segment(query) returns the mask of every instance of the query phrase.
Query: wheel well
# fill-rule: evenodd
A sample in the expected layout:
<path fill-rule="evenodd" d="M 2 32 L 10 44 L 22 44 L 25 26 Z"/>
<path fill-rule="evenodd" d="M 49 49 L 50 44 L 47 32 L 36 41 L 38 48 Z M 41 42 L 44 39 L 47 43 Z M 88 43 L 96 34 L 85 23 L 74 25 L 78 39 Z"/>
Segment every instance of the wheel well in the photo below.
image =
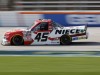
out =
<path fill-rule="evenodd" d="M 65 34 L 61 36 L 60 39 L 61 41 L 61 37 L 64 36 L 69 36 L 71 41 L 72 39 L 73 38 L 69 35 Z"/>

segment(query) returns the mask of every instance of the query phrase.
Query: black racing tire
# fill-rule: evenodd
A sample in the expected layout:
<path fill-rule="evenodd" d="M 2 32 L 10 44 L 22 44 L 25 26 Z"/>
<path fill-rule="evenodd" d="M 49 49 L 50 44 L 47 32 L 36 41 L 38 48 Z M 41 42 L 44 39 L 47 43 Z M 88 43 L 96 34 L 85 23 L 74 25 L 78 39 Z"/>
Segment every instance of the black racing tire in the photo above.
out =
<path fill-rule="evenodd" d="M 60 45 L 70 45 L 72 41 L 72 40 L 71 36 L 67 35 L 62 35 L 60 39 Z"/>
<path fill-rule="evenodd" d="M 24 43 L 23 37 L 19 35 L 16 35 L 12 37 L 11 41 L 11 45 L 23 45 Z"/>

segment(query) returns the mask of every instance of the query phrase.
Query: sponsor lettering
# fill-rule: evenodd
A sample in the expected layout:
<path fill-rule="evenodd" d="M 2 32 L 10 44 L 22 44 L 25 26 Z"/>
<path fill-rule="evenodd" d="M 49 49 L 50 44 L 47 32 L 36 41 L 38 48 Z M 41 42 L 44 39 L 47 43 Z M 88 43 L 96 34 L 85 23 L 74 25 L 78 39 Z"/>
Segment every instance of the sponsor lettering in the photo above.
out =
<path fill-rule="evenodd" d="M 84 29 L 73 29 L 69 30 L 57 30 L 56 29 L 55 34 L 76 34 L 85 33 L 87 31 Z"/>

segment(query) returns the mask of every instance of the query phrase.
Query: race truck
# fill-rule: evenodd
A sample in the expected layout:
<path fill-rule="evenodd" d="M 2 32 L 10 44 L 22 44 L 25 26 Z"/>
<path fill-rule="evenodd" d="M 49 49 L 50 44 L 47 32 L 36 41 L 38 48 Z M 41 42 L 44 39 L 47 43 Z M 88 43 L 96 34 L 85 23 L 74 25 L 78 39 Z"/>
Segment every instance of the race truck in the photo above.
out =
<path fill-rule="evenodd" d="M 13 29 L 9 31 L 6 32 L 3 37 L 1 44 L 4 45 L 55 45 L 53 44 L 58 45 L 68 45 L 75 40 L 86 39 L 88 38 L 87 27 L 86 25 L 78 26 L 74 26 L 64 27 L 64 26 L 57 23 L 50 19 L 39 19 L 37 20 L 30 26 L 26 28 L 20 29 Z"/>

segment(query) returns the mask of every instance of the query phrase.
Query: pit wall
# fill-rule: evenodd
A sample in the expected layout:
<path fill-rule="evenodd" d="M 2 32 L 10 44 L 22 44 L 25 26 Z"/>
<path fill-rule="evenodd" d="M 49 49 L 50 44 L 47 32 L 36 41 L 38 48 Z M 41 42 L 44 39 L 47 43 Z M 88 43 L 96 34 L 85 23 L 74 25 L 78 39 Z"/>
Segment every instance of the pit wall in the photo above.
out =
<path fill-rule="evenodd" d="M 44 11 L 41 12 L 37 11 L 39 12 L 33 11 L 1 11 L 0 14 L 0 26 L 28 26 L 32 25 L 35 20 L 40 19 L 51 19 L 65 26 L 69 26 L 84 25 L 84 24 L 87 25 L 89 27 L 100 27 L 100 11 L 65 11 L 67 12 L 63 11 L 55 11 L 57 12 L 51 11 L 46 11 L 42 12 Z"/>

